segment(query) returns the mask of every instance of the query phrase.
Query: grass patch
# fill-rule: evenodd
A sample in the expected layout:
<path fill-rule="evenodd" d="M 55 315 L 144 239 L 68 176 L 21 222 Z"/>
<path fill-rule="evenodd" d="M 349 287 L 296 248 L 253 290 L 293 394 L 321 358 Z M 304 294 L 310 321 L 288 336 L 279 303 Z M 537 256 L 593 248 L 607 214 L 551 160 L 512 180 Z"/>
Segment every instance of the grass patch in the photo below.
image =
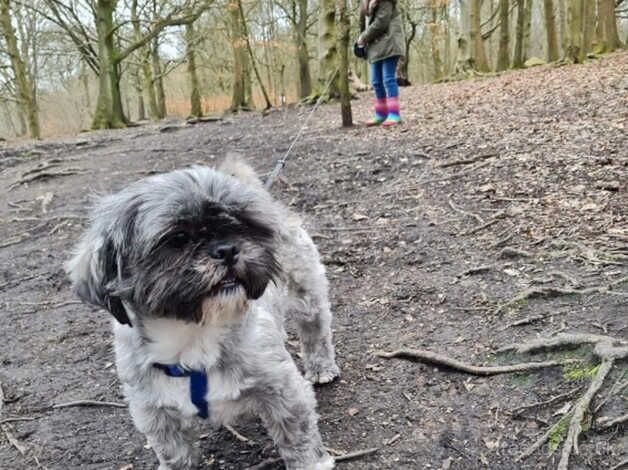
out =
<path fill-rule="evenodd" d="M 590 378 L 594 376 L 597 372 L 600 366 L 601 365 L 597 365 L 592 367 L 586 367 L 580 366 L 576 364 L 568 364 L 563 367 L 563 376 L 565 380 L 574 381 L 580 380 L 584 378 Z"/>
<path fill-rule="evenodd" d="M 553 454 L 565 438 L 566 438 L 569 426 L 569 423 L 571 418 L 571 414 L 567 414 L 560 419 L 553 427 L 550 433 L 548 438 L 549 450 L 549 455 Z"/>

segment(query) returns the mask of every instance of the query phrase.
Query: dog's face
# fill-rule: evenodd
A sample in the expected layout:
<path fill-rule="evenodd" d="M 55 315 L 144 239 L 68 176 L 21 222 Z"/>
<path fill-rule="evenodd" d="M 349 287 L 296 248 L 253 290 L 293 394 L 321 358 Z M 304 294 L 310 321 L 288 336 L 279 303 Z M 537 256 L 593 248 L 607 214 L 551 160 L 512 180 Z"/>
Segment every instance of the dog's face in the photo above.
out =
<path fill-rule="evenodd" d="M 75 291 L 85 301 L 106 308 L 122 323 L 131 324 L 125 304 L 139 317 L 166 317 L 198 322 L 208 310 L 221 305 L 243 305 L 246 300 L 259 298 L 279 270 L 275 255 L 274 245 L 276 240 L 274 228 L 278 222 L 273 203 L 266 194 L 248 188 L 234 178 L 208 168 L 194 167 L 148 178 L 133 184 L 120 192 L 102 199 L 93 212 L 92 224 L 79 245 L 76 256 L 69 262 L 68 269 Z"/>

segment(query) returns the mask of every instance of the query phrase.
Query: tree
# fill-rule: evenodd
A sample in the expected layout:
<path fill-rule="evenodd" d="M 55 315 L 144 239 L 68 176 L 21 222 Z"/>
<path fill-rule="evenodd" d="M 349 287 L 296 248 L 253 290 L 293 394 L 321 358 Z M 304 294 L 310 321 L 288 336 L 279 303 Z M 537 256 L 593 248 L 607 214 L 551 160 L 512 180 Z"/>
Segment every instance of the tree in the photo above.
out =
<path fill-rule="evenodd" d="M 544 0 L 544 14 L 546 35 L 547 53 L 547 61 L 552 62 L 558 60 L 559 55 L 558 48 L 554 4 L 553 0 Z"/>
<path fill-rule="evenodd" d="M 510 4 L 509 0 L 500 0 L 499 6 L 500 22 L 500 34 L 497 65 L 496 70 L 501 71 L 506 70 L 510 65 L 510 47 L 509 36 L 510 38 L 509 24 L 510 20 L 509 15 Z"/>
<path fill-rule="evenodd" d="M 583 43 L 583 22 L 584 2 L 590 0 L 568 0 L 567 9 L 567 32 L 565 56 L 565 60 L 575 63 L 582 63 L 584 60 L 585 52 L 582 47 Z"/>
<path fill-rule="evenodd" d="M 481 32 L 481 0 L 471 0 L 470 9 L 470 34 L 471 56 L 475 70 L 482 72 L 486 72 L 490 71 Z"/>
<path fill-rule="evenodd" d="M 252 106 L 251 85 L 250 73 L 248 57 L 246 49 L 246 40 L 242 24 L 241 16 L 239 10 L 238 4 L 234 2 L 227 5 L 230 21 L 230 28 L 231 42 L 233 54 L 233 77 L 232 96 L 230 109 L 233 113 L 242 110 L 250 110 Z"/>
<path fill-rule="evenodd" d="M 339 33 L 339 40 L 338 45 L 340 53 L 339 56 L 339 88 L 341 104 L 342 127 L 349 127 L 353 125 L 352 118 L 351 101 L 351 94 L 349 88 L 349 62 L 348 55 L 350 40 L 350 20 L 347 11 L 347 0 L 338 0 Z"/>
<path fill-rule="evenodd" d="M 196 39 L 195 35 L 194 24 L 192 23 L 186 25 L 186 33 L 185 37 L 186 41 L 186 46 L 187 68 L 190 85 L 190 117 L 194 117 L 197 118 L 203 116 L 201 101 L 201 97 L 199 81 L 197 72 L 195 48 Z"/>
<path fill-rule="evenodd" d="M 0 30 L 6 43 L 6 47 L 14 77 L 18 100 L 19 111 L 21 115 L 26 117 L 26 122 L 28 126 L 28 130 L 31 137 L 37 139 L 41 137 L 38 108 L 36 100 L 36 91 L 31 77 L 18 46 L 18 42 L 15 30 L 11 21 L 11 17 L 10 0 L 0 0 Z"/>
<path fill-rule="evenodd" d="M 517 17 L 515 41 L 515 45 L 513 57 L 513 68 L 522 68 L 524 64 L 525 60 L 524 44 L 525 28 L 526 15 L 525 8 L 525 0 L 517 0 Z"/>
<path fill-rule="evenodd" d="M 615 0 L 597 0 L 598 12 L 598 43 L 597 52 L 601 53 L 608 52 L 618 49 L 622 46 L 618 33 L 617 24 L 617 20 L 615 10 Z"/>
<path fill-rule="evenodd" d="M 338 96 L 338 84 L 336 75 L 338 62 L 337 31 L 336 26 L 336 0 L 320 0 L 319 5 L 319 74 L 316 95 L 324 94 L 323 100 Z M 329 83 L 327 91 L 325 89 Z"/>
<path fill-rule="evenodd" d="M 154 121 L 159 120 L 159 112 L 157 104 L 157 99 L 154 86 L 153 73 L 151 65 L 149 61 L 150 53 L 149 47 L 145 46 L 138 50 L 137 58 L 139 59 L 142 78 L 142 84 L 141 88 L 143 95 L 143 105 L 147 103 L 150 118 Z M 131 7 L 131 20 L 133 27 L 135 41 L 139 41 L 142 37 L 142 33 L 140 25 L 140 20 L 137 12 L 138 0 L 132 0 Z"/>

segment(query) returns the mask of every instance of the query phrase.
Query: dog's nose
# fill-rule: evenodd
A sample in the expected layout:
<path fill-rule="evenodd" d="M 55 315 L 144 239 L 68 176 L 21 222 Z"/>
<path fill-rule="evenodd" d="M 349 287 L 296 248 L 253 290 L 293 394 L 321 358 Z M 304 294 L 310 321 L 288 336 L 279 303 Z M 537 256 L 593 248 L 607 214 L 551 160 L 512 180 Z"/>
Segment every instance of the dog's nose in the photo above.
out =
<path fill-rule="evenodd" d="M 223 243 L 215 246 L 210 249 L 210 256 L 215 259 L 223 260 L 225 264 L 229 266 L 233 266 L 238 260 L 239 251 L 237 247 L 233 244 Z"/>

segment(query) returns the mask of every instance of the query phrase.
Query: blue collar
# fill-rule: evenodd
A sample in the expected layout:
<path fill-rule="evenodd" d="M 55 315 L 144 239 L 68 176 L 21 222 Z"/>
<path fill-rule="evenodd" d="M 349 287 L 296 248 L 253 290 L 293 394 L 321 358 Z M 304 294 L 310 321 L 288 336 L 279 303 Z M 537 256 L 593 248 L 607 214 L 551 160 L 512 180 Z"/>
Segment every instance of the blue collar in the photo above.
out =
<path fill-rule="evenodd" d="M 168 377 L 190 377 L 190 394 L 191 400 L 198 410 L 197 415 L 202 418 L 207 419 L 209 416 L 209 407 L 206 398 L 208 390 L 208 381 L 206 372 L 203 370 L 193 370 L 187 369 L 178 364 L 164 364 L 154 363 L 153 367 L 162 370 Z"/>

